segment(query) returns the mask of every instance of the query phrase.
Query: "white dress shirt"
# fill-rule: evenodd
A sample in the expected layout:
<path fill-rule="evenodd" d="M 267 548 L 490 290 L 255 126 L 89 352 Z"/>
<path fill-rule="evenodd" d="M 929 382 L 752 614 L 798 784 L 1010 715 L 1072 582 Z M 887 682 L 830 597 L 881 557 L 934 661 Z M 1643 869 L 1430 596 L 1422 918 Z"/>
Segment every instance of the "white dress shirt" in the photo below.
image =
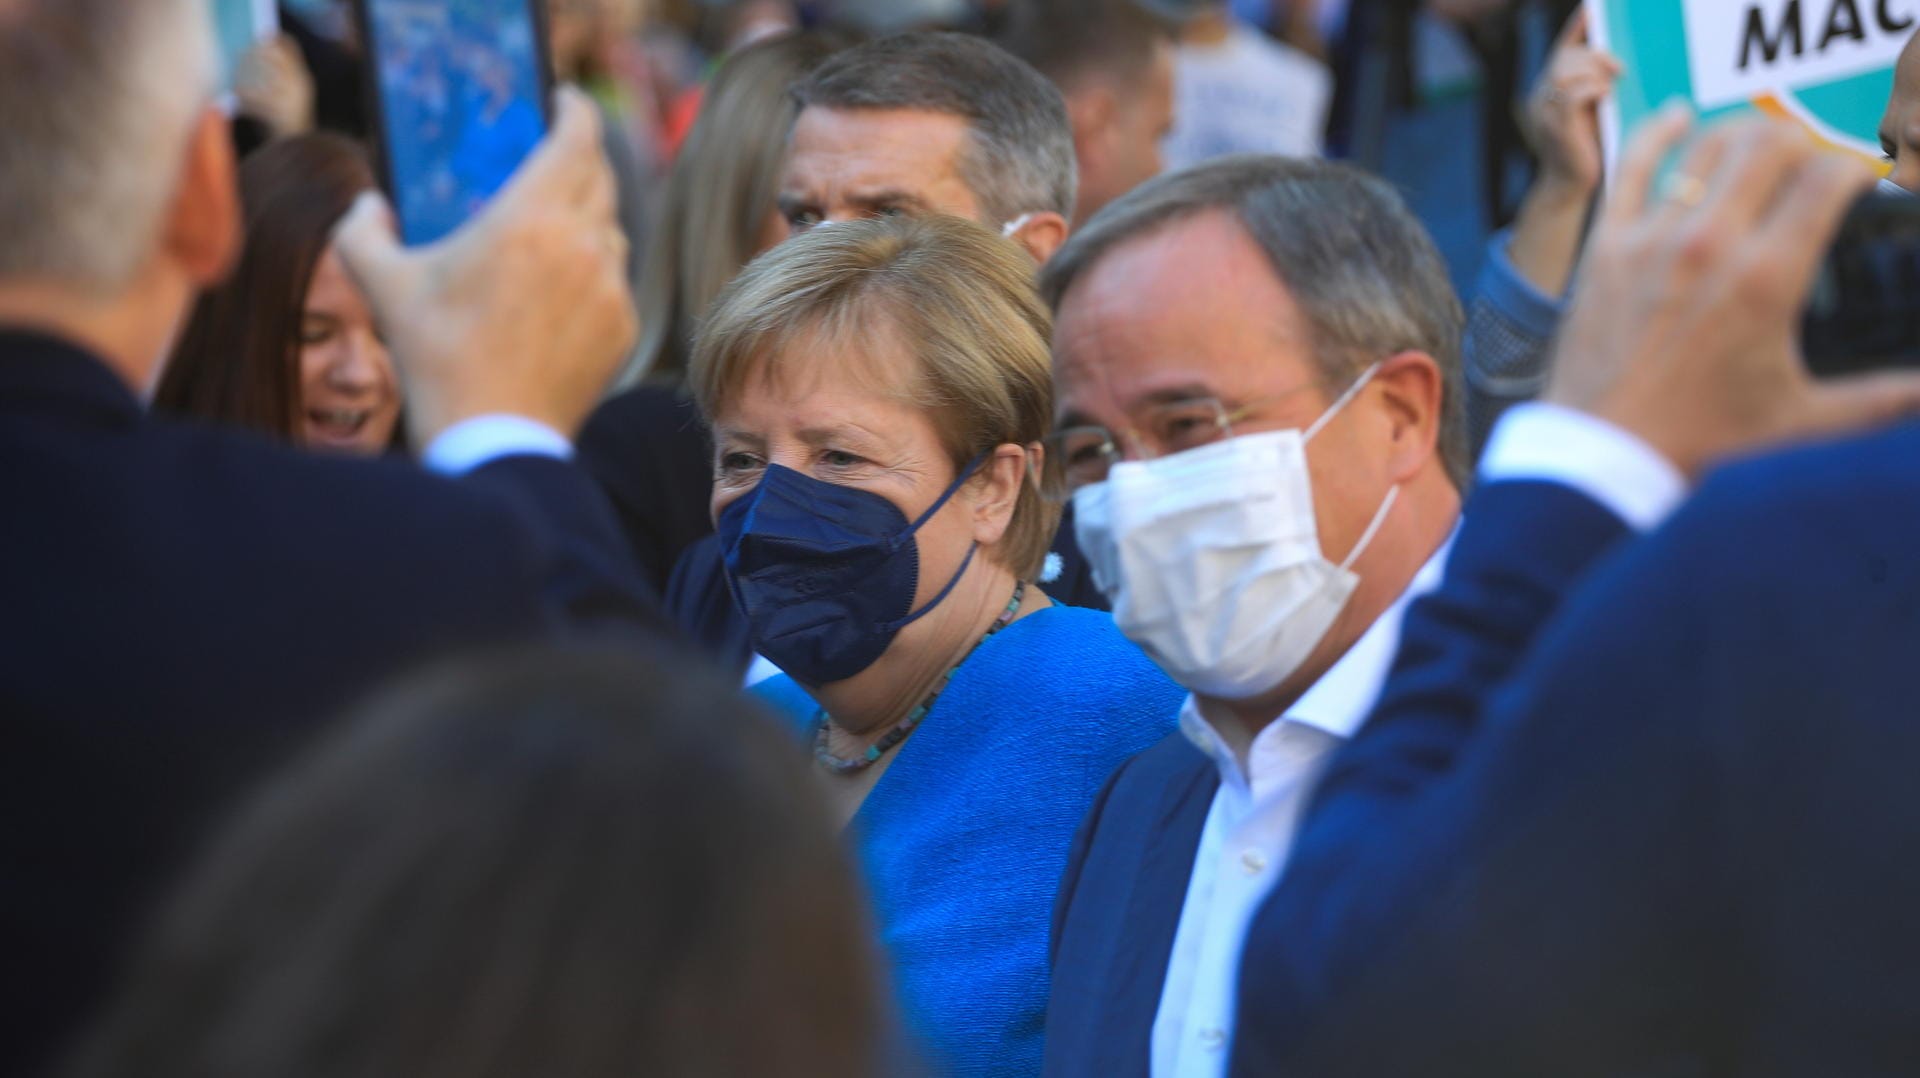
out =
<path fill-rule="evenodd" d="M 1407 603 L 1439 584 L 1450 542 L 1437 551 L 1415 576 L 1409 586 L 1338 661 L 1281 717 L 1261 730 L 1250 745 L 1246 769 L 1190 696 L 1180 718 L 1181 731 L 1216 764 L 1222 776 L 1202 831 L 1151 1036 L 1151 1072 L 1157 1076 L 1221 1075 L 1225 1071 L 1239 956 L 1248 921 L 1284 867 L 1299 814 L 1321 765 L 1368 715 L 1394 659 Z"/>
<path fill-rule="evenodd" d="M 1214 762 L 1222 777 L 1202 832 L 1151 1036 L 1151 1073 L 1159 1078 L 1212 1078 L 1226 1071 L 1240 955 L 1248 922 L 1284 868 L 1299 815 L 1325 760 L 1368 716 L 1391 669 L 1408 603 L 1441 583 L 1450 540 L 1416 574 L 1404 593 L 1289 710 L 1254 736 L 1245 769 L 1190 696 L 1180 719 L 1181 731 Z M 1562 483 L 1593 498 L 1640 532 L 1655 528 L 1685 497 L 1685 481 L 1672 465 L 1632 435 L 1591 416 L 1558 406 L 1530 402 L 1509 410 L 1495 430 L 1479 468 L 1483 481 L 1528 479 Z"/>
<path fill-rule="evenodd" d="M 473 417 L 460 422 L 442 432 L 422 452 L 422 464 L 429 470 L 448 476 L 463 475 L 503 456 L 532 455 L 569 459 L 573 452 L 572 443 L 563 435 L 542 423 L 517 415 L 499 413 Z"/>

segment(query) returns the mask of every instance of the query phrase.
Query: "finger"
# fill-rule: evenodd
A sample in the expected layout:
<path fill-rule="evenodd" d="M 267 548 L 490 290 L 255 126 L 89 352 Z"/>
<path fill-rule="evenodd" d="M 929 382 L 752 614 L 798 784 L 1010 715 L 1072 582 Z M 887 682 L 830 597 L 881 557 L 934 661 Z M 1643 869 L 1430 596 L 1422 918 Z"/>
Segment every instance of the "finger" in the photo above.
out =
<path fill-rule="evenodd" d="M 1563 86 L 1575 79 L 1589 78 L 1611 81 L 1618 76 L 1619 63 L 1605 54 L 1584 50 L 1569 57 L 1564 69 L 1556 75 L 1556 83 Z"/>
<path fill-rule="evenodd" d="M 1768 206 L 1773 206 L 1781 191 L 1794 182 L 1802 166 L 1821 152 L 1817 144 L 1799 126 L 1775 120 L 1759 120 L 1742 125 L 1733 137 L 1726 154 L 1708 181 L 1711 192 L 1710 210 L 1721 224 L 1742 234 L 1754 226 Z M 1696 171 L 1691 174 L 1706 180 L 1708 173 Z"/>
<path fill-rule="evenodd" d="M 1588 43 L 1588 25 L 1584 4 L 1570 16 L 1556 39 L 1555 50 L 1561 50 Z"/>
<path fill-rule="evenodd" d="M 1633 135 L 1623 152 L 1601 218 L 1623 225 L 1641 217 L 1651 196 L 1651 187 L 1660 165 L 1692 128 L 1693 118 L 1691 111 L 1685 104 L 1676 102 L 1665 106 Z"/>
<path fill-rule="evenodd" d="M 1809 435 L 1834 434 L 1882 426 L 1920 414 L 1920 372 L 1909 370 L 1877 372 L 1815 382 L 1809 392 L 1795 433 Z"/>
<path fill-rule="evenodd" d="M 1681 182 L 1694 186 L 1695 196 L 1684 199 L 1673 193 L 1660 193 L 1658 204 L 1649 211 L 1648 218 L 1657 229 L 1676 229 L 1689 219 L 1698 216 L 1704 206 L 1714 195 L 1707 178 L 1715 175 L 1738 131 L 1737 125 L 1720 124 L 1703 132 L 1687 151 L 1684 160 L 1659 182 L 1671 192 L 1678 192 Z"/>
<path fill-rule="evenodd" d="M 1597 73 L 1570 79 L 1561 87 L 1562 101 L 1571 106 L 1587 106 L 1604 97 L 1612 88 L 1613 81 L 1611 76 Z"/>
<path fill-rule="evenodd" d="M 610 165 L 603 160 L 591 178 L 587 187 L 572 205 L 573 210 L 595 224 L 611 224 L 617 222 L 617 191 Z"/>
<path fill-rule="evenodd" d="M 400 243 L 395 231 L 391 209 L 381 194 L 369 191 L 361 195 L 335 229 L 333 242 L 344 266 L 377 314 L 384 302 L 399 301 L 403 295 L 410 257 Z"/>
<path fill-rule="evenodd" d="M 1874 183 L 1875 173 L 1865 162 L 1842 152 L 1823 151 L 1796 171 L 1759 225 L 1750 234 L 1753 249 L 1784 275 L 1780 287 L 1797 302 L 1804 300 L 1812 285 L 1812 280 L 1846 213 Z"/>

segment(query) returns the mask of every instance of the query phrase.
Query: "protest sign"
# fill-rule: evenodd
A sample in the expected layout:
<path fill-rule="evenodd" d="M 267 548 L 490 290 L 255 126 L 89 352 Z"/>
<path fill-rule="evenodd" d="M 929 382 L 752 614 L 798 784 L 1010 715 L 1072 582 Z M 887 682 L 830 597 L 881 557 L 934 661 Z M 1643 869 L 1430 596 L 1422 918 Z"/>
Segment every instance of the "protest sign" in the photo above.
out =
<path fill-rule="evenodd" d="M 1826 143 L 1880 159 L 1878 125 L 1892 89 L 1894 64 L 1903 46 L 1920 25 L 1920 0 L 1585 0 L 1593 41 L 1622 60 L 1624 72 L 1602 119 L 1609 163 L 1616 157 L 1621 138 L 1668 101 L 1677 98 L 1690 101 L 1704 120 L 1753 111 L 1798 121 Z"/>

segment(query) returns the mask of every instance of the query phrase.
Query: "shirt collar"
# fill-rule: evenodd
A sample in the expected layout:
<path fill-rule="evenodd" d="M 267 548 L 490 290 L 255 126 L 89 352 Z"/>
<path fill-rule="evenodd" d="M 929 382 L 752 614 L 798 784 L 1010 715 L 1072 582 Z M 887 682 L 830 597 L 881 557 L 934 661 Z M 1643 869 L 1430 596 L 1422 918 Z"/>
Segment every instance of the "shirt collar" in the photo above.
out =
<path fill-rule="evenodd" d="M 1298 724 L 1341 740 L 1351 737 L 1370 713 L 1384 685 L 1397 652 L 1402 624 L 1409 603 L 1439 586 L 1453 541 L 1451 533 L 1391 604 L 1333 666 L 1290 706 L 1280 719 L 1269 724 L 1255 736 L 1249 755 L 1258 779 L 1263 763 L 1284 761 L 1294 755 L 1283 748 L 1290 735 L 1289 726 Z M 1226 784 L 1245 789 L 1249 780 L 1229 745 L 1202 714 L 1196 696 L 1188 696 L 1179 723 L 1184 735 L 1216 763 Z"/>

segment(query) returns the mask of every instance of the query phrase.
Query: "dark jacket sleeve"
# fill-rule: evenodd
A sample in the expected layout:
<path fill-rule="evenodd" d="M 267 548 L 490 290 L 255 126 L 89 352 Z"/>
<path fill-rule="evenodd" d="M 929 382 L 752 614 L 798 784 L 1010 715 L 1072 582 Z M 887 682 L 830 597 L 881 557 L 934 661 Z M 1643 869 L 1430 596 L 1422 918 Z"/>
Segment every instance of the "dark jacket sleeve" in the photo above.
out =
<path fill-rule="evenodd" d="M 1471 500 L 1442 586 L 1409 610 L 1401 648 L 1381 702 L 1360 734 L 1334 758 L 1302 823 L 1284 880 L 1254 919 L 1243 957 L 1233 1074 L 1308 1074 L 1463 1073 L 1436 1041 L 1423 1037 L 1443 1016 L 1487 1003 L 1466 998 L 1460 984 L 1507 970 L 1494 951 L 1454 959 L 1451 984 L 1423 982 L 1396 963 L 1388 972 L 1380 955 L 1402 960 L 1411 913 L 1452 902 L 1486 900 L 1479 817 L 1499 793 L 1462 762 L 1493 738 L 1491 713 L 1513 706 L 1505 685 L 1567 595 L 1630 532 L 1622 521 L 1580 494 L 1552 483 L 1506 482 L 1486 486 Z M 1416 1014 L 1369 1025 L 1353 1006 L 1391 973 L 1422 989 Z M 1515 980 L 1513 988 L 1556 1000 L 1552 986 Z M 1520 772 L 1529 779 L 1552 779 L 1554 766 L 1545 760 Z"/>
<path fill-rule="evenodd" d="M 1077 830 L 1070 848 L 1066 867 L 1063 872 L 1053 909 L 1049 942 L 1049 965 L 1057 960 L 1060 941 L 1072 904 L 1075 892 L 1092 842 L 1098 831 L 1102 814 L 1115 787 L 1134 760 L 1130 758 L 1110 776 L 1097 795 L 1089 811 Z"/>
<path fill-rule="evenodd" d="M 532 535 L 543 575 L 542 604 L 553 627 L 564 635 L 635 631 L 673 636 L 656 593 L 643 579 L 600 490 L 580 468 L 567 462 L 541 456 L 517 455 L 496 459 L 470 473 L 461 482 L 489 491 L 515 507 L 516 514 Z"/>
<path fill-rule="evenodd" d="M 589 417 L 577 441 L 578 463 L 602 490 L 643 577 L 655 591 L 664 591 L 677 560 L 689 546 L 713 531 L 710 510 L 712 467 L 710 436 L 690 398 L 671 387 L 644 384 L 608 399 Z"/>

